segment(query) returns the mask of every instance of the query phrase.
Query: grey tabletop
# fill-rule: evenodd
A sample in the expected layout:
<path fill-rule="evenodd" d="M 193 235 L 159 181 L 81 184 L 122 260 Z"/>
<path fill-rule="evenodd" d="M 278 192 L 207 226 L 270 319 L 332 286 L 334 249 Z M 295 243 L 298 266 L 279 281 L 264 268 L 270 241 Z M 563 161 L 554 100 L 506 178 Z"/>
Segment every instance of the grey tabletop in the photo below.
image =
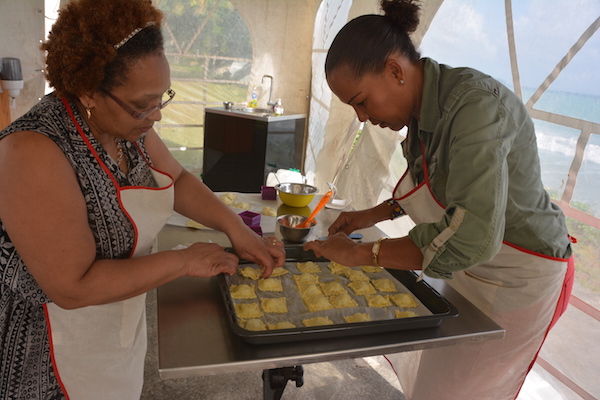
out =
<path fill-rule="evenodd" d="M 477 341 L 503 338 L 504 330 L 443 281 L 426 278 L 426 282 L 458 309 L 458 317 L 445 319 L 438 327 L 335 338 L 284 343 L 255 345 L 244 342 L 230 328 L 225 307 L 216 278 L 181 278 L 159 287 L 157 293 L 159 371 L 161 378 L 174 378 L 286 367 L 303 364 L 386 354 Z M 226 246 L 230 244 L 225 234 L 208 229 L 196 230 L 180 226 L 167 225 L 158 236 L 158 250 L 170 249 L 180 244 L 209 240 Z M 322 236 L 339 211 L 324 209 L 317 218 L 319 228 L 313 233 L 313 237 Z M 383 235 L 377 228 L 359 231 L 364 235 L 364 241 L 372 241 Z M 277 203 L 261 202 L 258 194 L 254 205 L 277 207 Z M 267 236 L 273 232 L 264 232 Z"/>

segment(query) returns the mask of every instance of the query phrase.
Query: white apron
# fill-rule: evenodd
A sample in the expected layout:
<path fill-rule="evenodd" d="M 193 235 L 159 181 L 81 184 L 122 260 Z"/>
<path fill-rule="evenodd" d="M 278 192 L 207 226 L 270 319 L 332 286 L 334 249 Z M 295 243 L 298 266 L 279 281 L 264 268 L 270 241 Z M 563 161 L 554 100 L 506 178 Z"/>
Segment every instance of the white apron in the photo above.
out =
<path fill-rule="evenodd" d="M 408 400 L 486 400 L 515 399 L 525 378 L 533 363 L 550 327 L 566 308 L 572 280 L 566 280 L 567 263 L 572 273 L 572 260 L 547 257 L 504 243 L 497 255 L 489 263 L 453 273 L 454 279 L 446 282 L 506 330 L 504 339 L 476 342 L 414 352 L 387 355 L 399 378 L 404 392 Z M 416 224 L 437 222 L 443 217 L 445 209 L 431 193 L 425 157 L 423 153 L 425 181 L 416 186 L 408 170 L 401 179 L 394 192 L 394 197 Z M 424 255 L 423 270 L 427 268 L 436 250 L 442 245 L 459 229 L 464 211 L 457 208 L 449 227 L 421 251 Z"/>
<path fill-rule="evenodd" d="M 49 329 L 52 357 L 57 377 L 69 400 L 139 399 L 142 391 L 146 341 L 145 293 L 126 300 L 103 305 L 90 306 L 72 310 L 66 310 L 52 303 L 45 304 Z M 157 188 L 140 187 L 136 186 L 120 187 L 113 177 L 122 208 L 129 217 L 134 226 L 136 239 L 131 258 L 150 254 L 157 234 L 172 214 L 174 194 L 173 180 L 170 176 L 152 168 L 152 172 L 157 183 Z M 102 163 L 88 142 L 88 146 L 102 165 Z"/>

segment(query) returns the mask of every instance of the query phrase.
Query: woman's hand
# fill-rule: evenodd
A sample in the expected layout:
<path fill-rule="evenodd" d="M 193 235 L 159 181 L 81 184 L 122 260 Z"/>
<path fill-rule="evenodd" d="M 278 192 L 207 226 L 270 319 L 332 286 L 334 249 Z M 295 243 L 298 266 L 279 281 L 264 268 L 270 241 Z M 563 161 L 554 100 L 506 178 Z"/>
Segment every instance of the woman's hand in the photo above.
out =
<path fill-rule="evenodd" d="M 199 242 L 191 245 L 187 248 L 182 250 L 176 250 L 185 256 L 184 263 L 184 270 L 187 276 L 198 277 L 211 277 L 223 273 L 230 275 L 235 274 L 239 263 L 239 259 L 235 254 L 225 251 L 223 246 L 213 243 L 207 243 Z"/>
<path fill-rule="evenodd" d="M 263 270 L 262 279 L 270 276 L 274 268 L 281 267 L 284 265 L 286 256 L 283 243 L 274 237 L 262 237 L 256 234 L 252 231 L 248 230 L 249 234 L 240 235 L 230 239 L 236 253 L 240 258 L 254 262 Z"/>
<path fill-rule="evenodd" d="M 363 257 L 364 254 L 369 255 L 369 251 L 365 252 L 360 250 L 364 245 L 356 242 L 343 233 L 339 232 L 328 237 L 326 241 L 318 240 L 308 242 L 303 246 L 304 250 L 312 250 L 317 257 L 323 257 L 349 267 L 361 265 L 370 265 L 370 260 Z"/>
<path fill-rule="evenodd" d="M 329 228 L 329 235 L 332 235 L 341 232 L 349 234 L 358 229 L 364 229 L 372 226 L 378 221 L 373 218 L 373 209 L 366 210 L 347 212 L 342 212 Z"/>

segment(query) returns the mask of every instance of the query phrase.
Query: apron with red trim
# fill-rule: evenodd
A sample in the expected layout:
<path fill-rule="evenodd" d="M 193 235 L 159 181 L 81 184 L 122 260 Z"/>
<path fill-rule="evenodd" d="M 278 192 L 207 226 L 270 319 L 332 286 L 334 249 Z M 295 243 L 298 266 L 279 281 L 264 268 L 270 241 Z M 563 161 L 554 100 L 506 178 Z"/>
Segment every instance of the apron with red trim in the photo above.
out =
<path fill-rule="evenodd" d="M 499 252 L 490 262 L 453 273 L 454 278 L 446 282 L 505 329 L 506 333 L 503 339 L 464 344 L 388 356 L 399 378 L 406 397 L 411 400 L 452 399 L 460 400 L 515 399 L 526 376 L 533 364 L 548 331 L 565 309 L 571 292 L 573 273 L 573 259 L 561 259 L 549 257 L 522 249 L 504 242 Z M 430 186 L 424 149 L 421 145 L 425 180 L 417 186 L 408 170 L 400 180 L 394 190 L 394 197 L 416 224 L 437 222 L 444 216 L 445 208 L 434 196 Z M 438 249 L 459 229 L 465 211 L 457 207 L 449 227 L 440 233 L 429 245 L 422 249 L 424 257 L 422 268 L 426 269 Z"/>
<path fill-rule="evenodd" d="M 51 302 L 46 305 L 52 356 L 56 373 L 63 390 L 69 399 L 74 400 L 136 399 L 140 397 L 143 384 L 144 361 L 146 352 L 146 336 L 145 293 L 129 299 L 109 304 L 90 306 L 72 310 L 65 310 Z M 174 199 L 173 179 L 168 175 L 150 167 L 157 184 L 156 188 L 135 186 L 121 187 L 92 147 L 74 118 L 72 117 L 86 143 L 102 167 L 114 182 L 121 207 L 133 224 L 135 232 L 135 245 L 130 257 L 137 257 L 149 254 L 152 249 L 156 236 L 171 215 Z"/>

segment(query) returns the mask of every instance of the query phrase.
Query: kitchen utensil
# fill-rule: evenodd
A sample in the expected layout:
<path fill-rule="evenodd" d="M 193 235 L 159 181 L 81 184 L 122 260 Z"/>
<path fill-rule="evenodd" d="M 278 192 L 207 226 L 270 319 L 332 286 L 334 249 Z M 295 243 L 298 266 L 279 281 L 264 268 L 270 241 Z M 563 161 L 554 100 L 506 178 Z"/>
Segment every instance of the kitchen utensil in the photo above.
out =
<path fill-rule="evenodd" d="M 280 183 L 274 187 L 278 191 L 281 201 L 286 205 L 294 207 L 303 207 L 308 205 L 313 199 L 318 190 L 315 186 L 301 183 Z"/>
<path fill-rule="evenodd" d="M 312 212 L 310 216 L 303 222 L 298 225 L 297 228 L 304 228 L 308 227 L 318 213 L 325 205 L 333 194 L 333 190 L 329 190 L 323 197 Z"/>
<path fill-rule="evenodd" d="M 304 242 L 311 232 L 316 224 L 314 220 L 306 227 L 302 228 L 297 226 L 308 218 L 304 216 L 287 214 L 278 217 L 276 221 L 279 231 L 283 237 L 283 238 L 292 243 L 300 243 Z"/>

